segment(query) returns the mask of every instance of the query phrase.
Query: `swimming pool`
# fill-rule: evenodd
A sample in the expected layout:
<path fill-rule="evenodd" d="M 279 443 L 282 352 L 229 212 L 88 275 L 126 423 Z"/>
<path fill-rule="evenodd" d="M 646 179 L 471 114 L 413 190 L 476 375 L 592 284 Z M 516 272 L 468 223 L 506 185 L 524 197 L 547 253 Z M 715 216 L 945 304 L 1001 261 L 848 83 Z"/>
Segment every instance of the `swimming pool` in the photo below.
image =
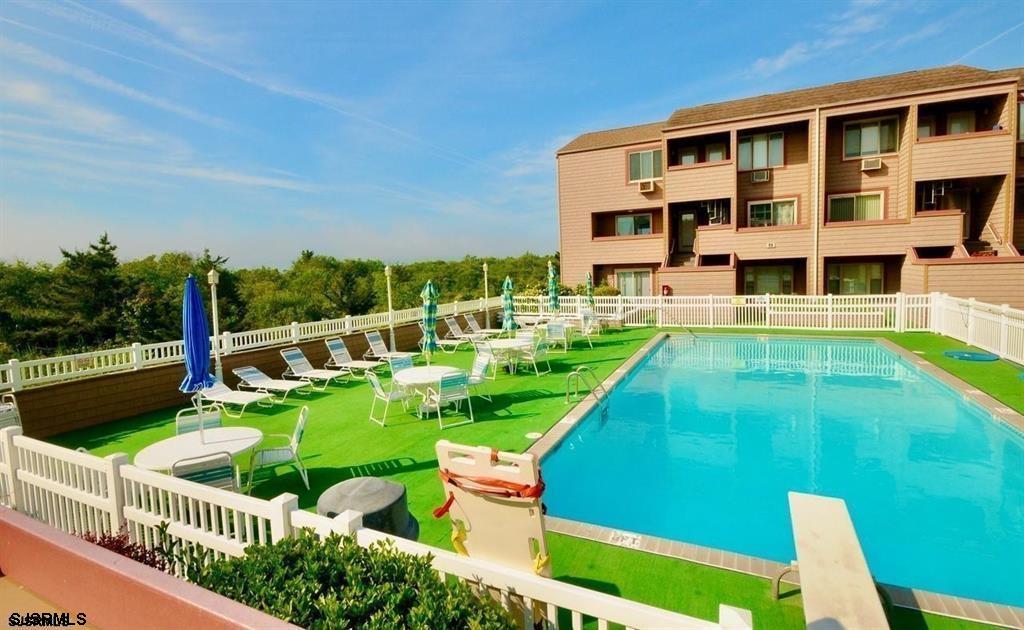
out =
<path fill-rule="evenodd" d="M 671 336 L 654 348 L 609 394 L 608 413 L 589 413 L 543 461 L 548 512 L 556 516 L 784 562 L 795 558 L 787 496 L 789 490 L 841 497 L 846 501 L 875 579 L 886 583 L 1018 606 L 1024 605 L 1024 437 L 951 388 L 875 341 L 820 340 L 741 336 Z"/>

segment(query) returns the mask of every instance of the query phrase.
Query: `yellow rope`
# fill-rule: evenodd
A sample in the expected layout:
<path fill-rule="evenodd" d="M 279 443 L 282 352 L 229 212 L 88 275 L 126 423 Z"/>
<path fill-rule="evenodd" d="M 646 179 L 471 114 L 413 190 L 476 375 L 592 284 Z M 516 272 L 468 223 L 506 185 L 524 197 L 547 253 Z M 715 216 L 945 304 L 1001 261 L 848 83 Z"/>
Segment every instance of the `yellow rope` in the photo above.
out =
<path fill-rule="evenodd" d="M 469 555 L 465 547 L 464 542 L 466 538 L 466 532 L 462 521 L 458 520 L 452 520 L 452 529 L 451 542 L 453 547 L 458 554 L 465 556 Z"/>
<path fill-rule="evenodd" d="M 539 552 L 534 559 L 533 568 L 535 574 L 540 575 L 545 566 L 550 563 L 550 555 L 544 555 Z"/>

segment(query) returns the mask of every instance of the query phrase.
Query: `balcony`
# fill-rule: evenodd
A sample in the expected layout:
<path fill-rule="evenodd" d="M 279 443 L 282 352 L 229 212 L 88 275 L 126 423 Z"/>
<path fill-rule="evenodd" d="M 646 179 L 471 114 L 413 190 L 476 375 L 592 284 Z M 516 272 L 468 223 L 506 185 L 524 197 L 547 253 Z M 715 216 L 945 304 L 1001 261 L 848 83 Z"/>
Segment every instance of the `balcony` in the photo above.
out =
<path fill-rule="evenodd" d="M 670 167 L 665 175 L 665 194 L 668 202 L 682 202 L 713 198 L 727 198 L 734 195 L 736 188 L 736 173 L 732 160 L 722 160 L 724 161 L 700 163 L 692 165 Z"/>
<path fill-rule="evenodd" d="M 996 130 L 928 137 L 917 140 L 913 148 L 912 159 L 912 174 L 915 181 L 1003 175 L 1011 172 L 1014 156 L 1014 142 L 1008 130 Z"/>

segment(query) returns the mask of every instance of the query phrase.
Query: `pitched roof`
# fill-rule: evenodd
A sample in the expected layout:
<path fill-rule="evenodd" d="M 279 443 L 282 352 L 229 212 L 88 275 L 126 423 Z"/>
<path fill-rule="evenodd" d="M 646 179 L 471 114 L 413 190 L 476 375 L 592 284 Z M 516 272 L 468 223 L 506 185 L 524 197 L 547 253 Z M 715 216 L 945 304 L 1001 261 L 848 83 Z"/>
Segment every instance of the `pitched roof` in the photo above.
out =
<path fill-rule="evenodd" d="M 556 154 L 561 154 L 603 148 L 607 148 L 651 141 L 659 141 L 661 137 L 661 132 L 665 125 L 664 121 L 621 128 L 585 133 L 579 136 L 558 150 Z"/>
<path fill-rule="evenodd" d="M 676 110 L 668 119 L 666 128 L 762 115 L 783 111 L 815 108 L 850 100 L 857 100 L 981 82 L 988 80 L 1009 78 L 1020 75 L 1020 69 L 993 71 L 962 65 L 953 65 L 843 82 L 808 88 L 680 109 Z"/>

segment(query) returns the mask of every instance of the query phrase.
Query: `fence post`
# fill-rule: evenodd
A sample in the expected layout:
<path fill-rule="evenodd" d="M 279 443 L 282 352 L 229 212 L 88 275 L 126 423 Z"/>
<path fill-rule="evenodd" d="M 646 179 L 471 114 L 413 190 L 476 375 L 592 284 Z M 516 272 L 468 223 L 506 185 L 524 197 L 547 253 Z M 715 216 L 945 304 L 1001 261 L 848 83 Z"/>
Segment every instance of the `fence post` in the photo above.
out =
<path fill-rule="evenodd" d="M 1000 325 L 999 353 L 1001 357 L 1007 357 L 1008 349 L 1009 326 L 1008 313 L 1010 309 L 1008 304 L 1001 304 Z"/>
<path fill-rule="evenodd" d="M 625 325 L 624 318 L 624 308 L 623 297 L 621 294 L 617 296 L 617 316 L 620 321 L 622 321 L 622 324 Z"/>
<path fill-rule="evenodd" d="M 221 351 L 222 355 L 227 355 L 232 353 L 233 347 L 233 337 L 231 332 L 226 331 L 222 333 L 221 347 L 222 345 Z"/>
<path fill-rule="evenodd" d="M 459 303 L 456 299 L 453 303 L 454 316 L 459 314 Z"/>
<path fill-rule="evenodd" d="M 104 458 L 108 467 L 106 471 L 108 497 L 111 520 L 111 533 L 115 534 L 123 529 L 126 524 L 124 513 L 124 486 L 121 474 L 121 467 L 129 463 L 128 455 L 123 453 L 115 453 Z"/>
<path fill-rule="evenodd" d="M 290 513 L 298 509 L 298 499 L 297 495 L 290 493 L 283 493 L 269 500 L 271 507 L 271 512 L 269 516 L 271 535 L 271 542 L 277 542 L 290 536 L 292 531 Z"/>
<path fill-rule="evenodd" d="M 770 297 L 770 293 L 765 293 L 765 328 L 771 328 L 771 320 Z"/>
<path fill-rule="evenodd" d="M 133 342 L 131 348 L 133 370 L 140 370 L 143 366 L 143 358 L 142 345 L 138 342 Z"/>
<path fill-rule="evenodd" d="M 974 345 L 974 312 L 975 298 L 968 298 L 967 336 L 966 344 L 970 345 Z"/>
<path fill-rule="evenodd" d="M 10 359 L 8 363 L 10 376 L 10 383 L 12 391 L 20 391 L 22 388 L 22 380 L 19 362 L 17 359 Z"/>
<path fill-rule="evenodd" d="M 834 326 L 834 309 L 833 296 L 830 292 L 827 296 L 827 329 L 832 330 Z"/>
<path fill-rule="evenodd" d="M 715 319 L 714 296 L 710 294 L 707 297 L 708 302 L 707 311 L 707 318 L 708 326 L 713 328 L 715 325 Z"/>
<path fill-rule="evenodd" d="M 657 308 L 656 315 L 656 328 L 662 328 L 664 319 L 663 313 L 664 303 L 664 296 L 659 295 L 656 308 Z"/>
<path fill-rule="evenodd" d="M 353 534 L 363 527 L 363 513 L 353 510 L 344 510 L 332 519 L 334 526 L 334 531 L 344 534 Z"/>
<path fill-rule="evenodd" d="M 6 477 L 9 487 L 10 496 L 8 500 L 11 507 L 24 513 L 25 505 L 23 491 L 17 475 L 19 464 L 17 450 L 14 444 L 14 438 L 22 434 L 22 428 L 17 426 L 0 429 L 0 448 L 5 456 L 5 460 L 0 462 L 0 477 Z"/>
<path fill-rule="evenodd" d="M 929 296 L 929 331 L 937 334 L 941 334 L 943 329 L 941 323 L 942 302 L 940 293 L 932 291 Z"/>
<path fill-rule="evenodd" d="M 906 305 L 905 294 L 901 292 L 897 292 L 896 297 L 896 309 L 894 325 L 895 329 L 895 332 L 905 332 L 905 324 L 906 316 L 905 311 Z"/>
<path fill-rule="evenodd" d="M 342 322 L 344 332 L 348 334 L 352 332 L 352 319 L 351 315 L 346 314 L 343 318 L 343 324 Z"/>
<path fill-rule="evenodd" d="M 293 343 L 299 343 L 299 327 L 298 323 L 293 321 L 290 325 L 291 327 L 291 339 Z"/>

